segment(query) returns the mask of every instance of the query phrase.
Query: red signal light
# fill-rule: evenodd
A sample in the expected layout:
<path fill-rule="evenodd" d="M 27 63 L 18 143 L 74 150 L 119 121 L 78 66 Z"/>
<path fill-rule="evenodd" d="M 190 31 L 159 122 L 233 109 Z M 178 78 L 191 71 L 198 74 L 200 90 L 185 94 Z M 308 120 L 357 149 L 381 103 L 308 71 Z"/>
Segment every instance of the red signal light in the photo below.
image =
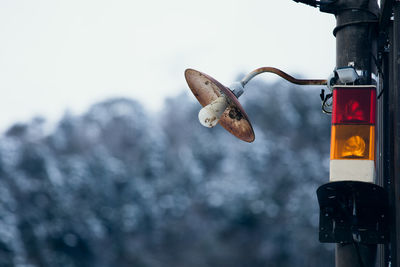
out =
<path fill-rule="evenodd" d="M 347 88 L 339 87 L 334 89 L 333 94 L 333 103 L 332 124 L 375 124 L 375 113 L 376 93 L 376 89 L 373 87 Z"/>

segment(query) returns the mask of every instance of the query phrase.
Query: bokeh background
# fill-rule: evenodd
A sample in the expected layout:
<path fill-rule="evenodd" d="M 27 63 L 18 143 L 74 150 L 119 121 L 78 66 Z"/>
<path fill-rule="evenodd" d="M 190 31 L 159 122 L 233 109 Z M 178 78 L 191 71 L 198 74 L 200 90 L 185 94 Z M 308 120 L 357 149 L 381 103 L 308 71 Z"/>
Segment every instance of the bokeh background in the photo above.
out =
<path fill-rule="evenodd" d="M 292 1 L 149 1 L 21 1 L 0 1 L 0 130 L 0 266 L 133 266 L 138 267 L 179 266 L 334 266 L 334 246 L 318 243 L 318 224 L 319 210 L 315 190 L 328 180 L 330 127 L 330 117 L 321 113 L 319 92 L 322 87 L 301 87 L 264 75 L 253 80 L 241 100 L 255 129 L 256 139 L 251 145 L 236 139 L 219 126 L 211 130 L 202 127 L 196 118 L 200 107 L 186 86 L 183 75 L 185 68 L 192 67 L 208 73 L 227 85 L 255 68 L 268 65 L 278 67 L 298 77 L 309 78 L 326 78 L 334 67 L 334 18 Z"/>

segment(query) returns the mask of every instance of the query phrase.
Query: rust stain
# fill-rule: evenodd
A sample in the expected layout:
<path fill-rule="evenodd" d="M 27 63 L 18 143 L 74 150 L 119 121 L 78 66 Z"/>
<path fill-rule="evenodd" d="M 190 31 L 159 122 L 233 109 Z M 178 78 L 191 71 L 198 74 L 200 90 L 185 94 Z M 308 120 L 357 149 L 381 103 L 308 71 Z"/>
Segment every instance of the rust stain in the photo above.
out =
<path fill-rule="evenodd" d="M 231 108 L 229 112 L 229 117 L 232 119 L 236 119 L 234 120 L 240 121 L 243 117 L 243 116 L 239 109 L 235 106 Z"/>
<path fill-rule="evenodd" d="M 207 123 L 211 128 L 213 126 L 213 122 L 218 119 L 214 116 L 215 117 L 209 118 L 208 117 L 205 121 L 205 123 Z"/>

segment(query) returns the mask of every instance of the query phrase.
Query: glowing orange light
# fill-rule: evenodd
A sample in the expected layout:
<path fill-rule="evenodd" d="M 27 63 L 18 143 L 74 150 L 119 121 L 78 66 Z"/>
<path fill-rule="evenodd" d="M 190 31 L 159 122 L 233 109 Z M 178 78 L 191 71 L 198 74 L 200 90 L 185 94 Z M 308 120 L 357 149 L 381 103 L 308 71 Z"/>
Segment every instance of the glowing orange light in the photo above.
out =
<path fill-rule="evenodd" d="M 348 157 L 352 158 L 353 157 L 360 158 L 364 157 L 366 145 L 364 139 L 359 136 L 353 136 L 351 137 L 345 141 L 342 153 L 342 157 Z"/>
<path fill-rule="evenodd" d="M 375 138 L 375 126 L 369 125 L 332 125 L 331 142 L 331 159 L 357 159 L 374 160 L 375 158 L 374 144 Z"/>

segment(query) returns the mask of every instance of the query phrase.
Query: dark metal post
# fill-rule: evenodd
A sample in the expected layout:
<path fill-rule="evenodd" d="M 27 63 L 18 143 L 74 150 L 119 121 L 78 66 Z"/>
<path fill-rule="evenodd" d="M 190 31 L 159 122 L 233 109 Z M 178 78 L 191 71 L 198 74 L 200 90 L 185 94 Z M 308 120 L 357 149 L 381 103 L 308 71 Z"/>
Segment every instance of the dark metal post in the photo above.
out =
<path fill-rule="evenodd" d="M 362 78 L 357 81 L 357 85 L 371 85 L 378 81 L 373 80 L 379 69 L 379 82 L 377 133 L 377 177 L 376 182 L 383 192 L 381 205 L 382 213 L 380 218 L 386 218 L 381 226 L 384 232 L 381 237 L 387 239 L 389 229 L 390 229 L 390 244 L 380 244 L 379 266 L 393 266 L 400 267 L 400 218 L 400 0 L 380 0 L 381 8 L 377 5 L 378 0 L 339 0 L 327 1 L 305 0 L 293 0 L 315 7 L 319 6 L 321 12 L 325 12 L 335 14 L 337 23 L 334 33 L 336 37 L 336 68 L 352 66 L 357 70 L 362 72 Z M 335 258 L 337 267 L 358 266 L 376 267 L 377 245 L 369 245 L 357 242 L 343 241 L 338 237 Z M 323 185 L 317 191 L 320 204 L 321 214 L 331 207 L 325 202 L 324 190 L 327 185 Z M 387 195 L 389 199 L 391 216 L 388 216 Z M 390 227 L 387 227 L 388 217 L 390 217 Z M 320 228 L 320 241 L 321 239 L 321 229 L 325 230 L 325 226 Z M 330 217 L 322 223 L 330 222 Z M 394 13 L 394 20 L 390 19 Z M 379 50 L 379 58 L 377 54 Z"/>
<path fill-rule="evenodd" d="M 392 184 L 389 179 L 390 175 L 391 149 L 390 134 L 389 93 L 391 63 L 389 49 L 390 51 L 389 40 L 389 32 L 391 32 L 392 24 L 388 22 L 384 27 L 385 30 L 381 30 L 381 42 L 379 50 L 379 59 L 381 70 L 379 77 L 380 84 L 377 104 L 378 116 L 377 123 L 378 121 L 378 144 L 377 163 L 378 179 L 377 183 L 381 186 L 388 192 L 389 202 L 390 204 L 392 202 L 391 185 Z M 389 244 L 379 245 L 380 256 L 379 254 L 380 266 L 388 266 L 389 262 L 390 248 Z"/>
<path fill-rule="evenodd" d="M 391 39 L 390 64 L 391 68 L 390 75 L 390 88 L 389 92 L 390 98 L 389 112 L 390 124 L 390 141 L 392 145 L 391 148 L 390 176 L 391 186 L 391 206 L 392 213 L 391 238 L 392 266 L 400 267 L 400 231 L 398 228 L 400 224 L 400 1 L 396 0 L 393 4 L 393 11 L 394 15 L 393 28 L 391 32 Z"/>
<path fill-rule="evenodd" d="M 371 78 L 371 74 L 377 72 L 372 58 L 376 56 L 377 24 L 379 8 L 376 1 L 372 0 L 338 0 L 334 7 L 337 22 L 337 26 L 334 31 L 336 38 L 336 68 L 354 66 L 356 70 L 364 70 L 362 84 L 372 84 Z M 343 244 L 337 244 L 335 258 L 337 267 L 371 266 L 375 266 L 377 249 L 377 245 L 370 245 L 345 243 Z"/>
<path fill-rule="evenodd" d="M 371 84 L 370 75 L 371 73 L 376 71 L 372 60 L 372 56 L 376 56 L 377 25 L 379 8 L 376 1 L 370 0 L 346 0 L 342 1 L 338 1 L 337 14 L 336 12 L 337 27 L 333 30 L 336 37 L 336 67 L 345 67 L 352 64 L 358 70 L 364 70 L 368 72 L 364 74 L 365 79 L 363 83 L 366 84 Z"/>

